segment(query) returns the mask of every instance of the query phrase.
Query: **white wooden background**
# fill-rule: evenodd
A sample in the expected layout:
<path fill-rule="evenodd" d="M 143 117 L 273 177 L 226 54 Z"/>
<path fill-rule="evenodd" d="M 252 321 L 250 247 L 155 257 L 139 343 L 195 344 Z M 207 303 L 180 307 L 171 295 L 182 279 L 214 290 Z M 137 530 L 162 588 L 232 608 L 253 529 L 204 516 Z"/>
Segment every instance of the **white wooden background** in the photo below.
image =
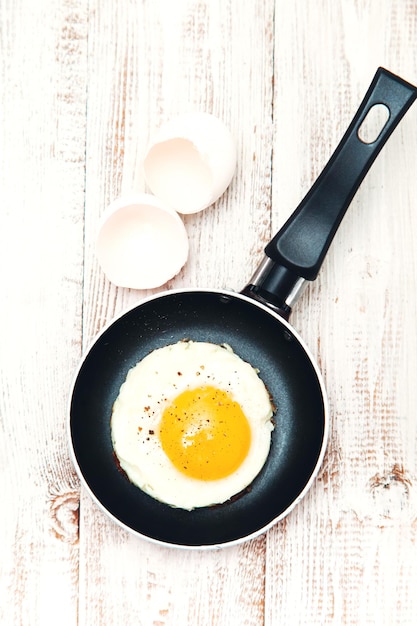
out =
<path fill-rule="evenodd" d="M 0 332 L 0 623 L 6 625 L 154 625 L 341 625 L 410 626 L 417 621 L 417 104 L 412 108 L 374 166 L 350 208 L 318 278 L 298 304 L 291 320 L 307 341 L 324 371 L 331 405 L 331 437 L 323 466 L 308 496 L 282 523 L 252 542 L 219 551 L 194 552 L 158 547 L 125 532 L 108 520 L 81 489 L 68 455 L 66 428 L 68 392 L 76 365 L 93 335 L 119 311 L 139 301 L 147 293 L 114 288 L 103 276 L 94 257 L 94 233 L 104 207 L 121 193 L 144 189 L 141 162 L 150 133 L 163 121 L 192 108 L 218 114 L 231 127 L 238 144 L 238 169 L 229 191 L 211 209 L 185 220 L 191 242 L 190 260 L 180 274 L 165 287 L 243 287 L 262 256 L 262 248 L 304 195 L 336 145 L 380 64 L 417 84 L 417 0 L 36 0 L 0 0 L 0 271 L 1 281 Z"/>

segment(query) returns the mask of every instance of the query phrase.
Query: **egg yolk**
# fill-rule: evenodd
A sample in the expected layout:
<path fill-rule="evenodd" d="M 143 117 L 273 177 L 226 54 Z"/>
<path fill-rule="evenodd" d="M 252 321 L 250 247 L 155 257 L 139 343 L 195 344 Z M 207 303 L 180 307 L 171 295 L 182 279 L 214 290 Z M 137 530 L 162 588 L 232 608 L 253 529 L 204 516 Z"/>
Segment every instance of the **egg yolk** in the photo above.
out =
<path fill-rule="evenodd" d="M 251 432 L 248 421 L 239 404 L 226 392 L 209 386 L 181 392 L 163 412 L 159 430 L 160 442 L 165 453 L 177 469 L 191 477 L 206 481 L 221 479 L 231 474 L 239 467 L 246 457 L 250 446 Z"/>

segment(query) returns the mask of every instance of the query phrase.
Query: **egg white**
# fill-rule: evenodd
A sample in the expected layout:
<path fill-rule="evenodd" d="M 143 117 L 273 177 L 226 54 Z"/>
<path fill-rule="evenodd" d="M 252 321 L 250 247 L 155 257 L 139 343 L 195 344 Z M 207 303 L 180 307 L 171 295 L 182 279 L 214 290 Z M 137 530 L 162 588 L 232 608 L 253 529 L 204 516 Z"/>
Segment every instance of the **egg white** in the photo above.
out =
<path fill-rule="evenodd" d="M 235 354 L 229 346 L 204 342 L 182 341 L 153 351 L 130 370 L 114 404 L 111 422 L 111 433 L 114 450 L 122 468 L 133 483 L 153 497 L 172 506 L 189 510 L 224 502 L 247 487 L 262 469 L 269 452 L 271 439 L 273 407 L 267 389 L 254 368 Z M 158 435 L 159 424 L 164 409 L 183 391 L 209 385 L 227 392 L 239 403 L 249 423 L 251 434 L 251 441 L 248 454 L 240 466 L 231 475 L 215 480 L 201 480 L 189 477 L 175 467 L 163 450 Z"/>

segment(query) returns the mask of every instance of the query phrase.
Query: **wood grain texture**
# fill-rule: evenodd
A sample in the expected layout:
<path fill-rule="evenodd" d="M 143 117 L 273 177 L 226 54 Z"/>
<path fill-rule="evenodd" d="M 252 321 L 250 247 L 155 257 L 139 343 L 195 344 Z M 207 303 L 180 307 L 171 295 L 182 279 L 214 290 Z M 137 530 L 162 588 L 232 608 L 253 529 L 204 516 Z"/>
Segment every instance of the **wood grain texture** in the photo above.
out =
<path fill-rule="evenodd" d="M 2 494 L 0 580 L 0 623 L 10 625 L 198 625 L 412 626 L 417 614 L 417 416 L 417 285 L 415 173 L 417 169 L 417 107 L 412 108 L 376 162 L 348 211 L 318 278 L 297 305 L 291 320 L 306 340 L 324 373 L 331 407 L 331 433 L 326 457 L 314 486 L 294 511 L 265 535 L 240 546 L 218 551 L 179 551 L 154 545 L 129 534 L 108 519 L 79 485 L 68 454 L 66 423 L 68 393 L 77 362 L 95 334 L 117 314 L 150 293 L 116 288 L 104 278 L 94 255 L 95 232 L 106 205 L 120 194 L 146 190 L 141 163 L 150 137 L 161 123 L 179 113 L 196 109 L 216 113 L 231 128 L 238 146 L 238 169 L 228 192 L 205 212 L 184 219 L 190 239 L 190 257 L 184 269 L 164 287 L 211 287 L 242 288 L 262 257 L 264 244 L 290 214 L 323 167 L 355 111 L 378 65 L 382 65 L 417 84 L 417 3 L 413 0 L 226 1 L 214 0 L 64 0 L 6 0 L 0 4 L 0 119 L 0 261 L 3 295 L 0 310 L 0 470 Z"/>
<path fill-rule="evenodd" d="M 3 293 L 1 312 L 0 436 L 1 482 L 2 486 L 0 620 L 3 624 L 45 624 L 62 614 L 62 623 L 76 624 L 79 562 L 78 527 L 79 488 L 68 454 L 65 424 L 67 392 L 81 349 L 80 335 L 81 323 L 83 240 L 83 210 L 85 163 L 86 52 L 87 26 L 84 4 L 75 0 L 63 5 L 59 2 L 39 3 L 17 2 L 1 4 L 1 69 L 2 101 L 0 189 L 1 195 L 0 261 Z"/>
<path fill-rule="evenodd" d="M 85 306 L 86 316 L 85 332 L 89 338 L 116 313 L 146 294 L 117 289 L 108 285 L 98 268 L 93 252 L 94 230 L 98 218 L 110 200 L 122 193 L 145 189 L 140 161 L 150 136 L 162 122 L 183 111 L 202 110 L 217 114 L 230 126 L 239 146 L 239 171 L 227 194 L 206 212 L 184 219 L 190 238 L 190 257 L 184 271 L 167 286 L 225 286 L 240 288 L 250 276 L 253 250 L 258 250 L 269 235 L 271 146 L 264 139 L 271 134 L 273 32 L 273 6 L 267 3 L 255 8 L 251 2 L 241 3 L 239 12 L 233 13 L 230 4 L 221 2 L 190 2 L 117 5 L 100 2 L 90 10 L 89 107 L 94 112 L 90 119 L 87 111 L 87 173 Z M 84 624 L 99 623 L 103 615 L 111 616 L 111 624 L 142 623 L 169 624 L 222 623 L 258 624 L 263 620 L 264 584 L 264 538 L 248 546 L 213 554 L 175 554 L 133 539 L 105 522 L 101 513 L 82 499 L 80 532 L 88 557 L 79 561 L 84 583 L 80 597 L 80 615 Z M 123 589 L 123 611 L 107 591 L 120 583 Z M 241 224 L 237 237 L 230 237 L 237 224 Z M 116 33 L 117 40 L 110 47 L 108 38 Z M 114 561 L 120 559 L 125 564 L 115 570 Z M 90 582 L 99 575 L 99 585 Z M 103 553 L 103 532 L 106 548 Z"/>
<path fill-rule="evenodd" d="M 417 507 L 415 485 L 416 476 L 415 361 L 417 335 L 415 326 L 416 286 L 414 241 L 415 205 L 411 198 L 415 169 L 417 112 L 414 108 L 381 154 L 358 193 L 335 239 L 318 279 L 298 304 L 292 321 L 306 339 L 318 359 L 326 379 L 331 409 L 331 436 L 322 471 L 307 498 L 286 521 L 284 534 L 281 524 L 268 533 L 267 581 L 271 581 L 269 623 L 320 624 L 413 624 L 417 613 L 416 599 L 409 586 L 415 565 Z M 324 165 L 354 113 L 378 64 L 415 80 L 417 76 L 416 33 L 416 3 L 322 2 L 318 12 L 277 2 L 274 58 L 283 60 L 276 68 L 274 103 L 275 128 L 273 182 L 273 220 L 278 225 L 292 211 Z M 293 35 L 283 39 L 278 16 Z"/>

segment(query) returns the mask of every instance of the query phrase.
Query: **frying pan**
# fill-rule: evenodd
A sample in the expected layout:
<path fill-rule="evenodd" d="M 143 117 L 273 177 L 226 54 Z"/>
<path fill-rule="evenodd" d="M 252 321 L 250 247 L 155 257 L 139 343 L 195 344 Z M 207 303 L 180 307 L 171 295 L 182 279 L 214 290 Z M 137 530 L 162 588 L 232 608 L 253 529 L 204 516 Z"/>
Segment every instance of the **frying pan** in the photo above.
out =
<path fill-rule="evenodd" d="M 306 284 L 315 279 L 327 250 L 351 200 L 374 160 L 396 126 L 417 96 L 416 88 L 383 68 L 379 68 L 355 116 L 335 152 L 312 188 L 286 223 L 265 248 L 265 258 L 250 281 L 240 293 L 224 290 L 173 290 L 148 298 L 116 319 L 98 335 L 84 357 L 76 373 L 70 397 L 69 432 L 71 456 L 82 482 L 98 505 L 117 523 L 137 535 L 159 544 L 188 548 L 210 548 L 236 544 L 261 534 L 290 512 L 309 489 L 321 465 L 328 437 L 328 403 L 322 377 L 307 346 L 288 321 L 293 306 Z M 229 344 L 238 355 L 258 369 L 277 407 L 270 453 L 261 472 L 247 489 L 223 504 L 189 511 L 171 507 L 154 499 L 132 484 L 118 466 L 113 452 L 110 430 L 112 406 L 129 369 L 153 350 L 183 339 Z M 376 105 L 384 105 L 388 119 L 377 127 L 371 140 L 360 137 Z"/>

